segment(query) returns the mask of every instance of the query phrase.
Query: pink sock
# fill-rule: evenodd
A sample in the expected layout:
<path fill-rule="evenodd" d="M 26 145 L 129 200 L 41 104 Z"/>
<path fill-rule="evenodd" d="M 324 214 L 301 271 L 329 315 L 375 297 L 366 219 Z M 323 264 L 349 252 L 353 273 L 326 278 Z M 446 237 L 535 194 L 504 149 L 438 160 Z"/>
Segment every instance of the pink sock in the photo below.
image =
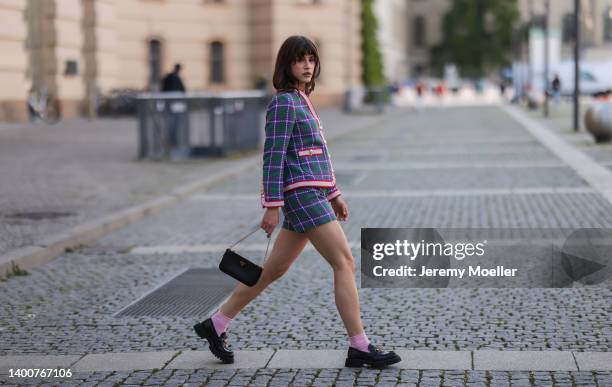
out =
<path fill-rule="evenodd" d="M 228 327 L 232 319 L 224 315 L 221 311 L 222 310 L 218 310 L 211 318 L 214 328 L 218 335 L 220 335 L 227 330 Z"/>
<path fill-rule="evenodd" d="M 349 337 L 350 346 L 364 352 L 369 352 L 368 345 L 369 345 L 369 341 L 364 331 L 360 334 L 353 336 Z"/>

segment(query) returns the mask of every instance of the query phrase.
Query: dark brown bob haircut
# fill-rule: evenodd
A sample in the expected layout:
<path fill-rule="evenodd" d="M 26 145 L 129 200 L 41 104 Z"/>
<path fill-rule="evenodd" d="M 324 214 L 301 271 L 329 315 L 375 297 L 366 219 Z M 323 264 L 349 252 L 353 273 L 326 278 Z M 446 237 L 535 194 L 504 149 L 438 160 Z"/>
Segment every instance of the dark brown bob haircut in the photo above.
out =
<path fill-rule="evenodd" d="M 315 60 L 315 66 L 311 80 L 305 86 L 305 92 L 308 96 L 315 88 L 315 79 L 320 75 L 320 63 L 318 51 L 316 44 L 308 38 L 304 36 L 293 35 L 286 39 L 280 47 L 276 60 L 273 78 L 273 86 L 278 91 L 297 90 L 296 84 L 298 80 L 294 77 L 291 70 L 291 66 L 299 60 L 307 55 L 313 55 Z"/>

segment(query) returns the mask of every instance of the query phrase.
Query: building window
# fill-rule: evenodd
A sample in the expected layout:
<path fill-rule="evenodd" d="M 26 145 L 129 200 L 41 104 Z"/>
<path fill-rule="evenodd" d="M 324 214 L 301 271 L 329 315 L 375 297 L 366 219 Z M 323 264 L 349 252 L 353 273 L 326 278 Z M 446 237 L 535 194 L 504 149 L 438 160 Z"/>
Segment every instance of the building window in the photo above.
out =
<path fill-rule="evenodd" d="M 217 41 L 210 43 L 210 64 L 211 74 L 210 79 L 211 83 L 224 83 L 224 46 L 222 42 Z"/>
<path fill-rule="evenodd" d="M 562 24 L 562 42 L 567 43 L 574 41 L 574 13 L 567 13 L 563 15 Z"/>
<path fill-rule="evenodd" d="M 426 38 L 425 33 L 426 35 L 425 24 L 425 18 L 422 16 L 416 16 L 413 20 L 413 43 L 415 47 L 424 47 L 426 42 Z"/>
<path fill-rule="evenodd" d="M 77 75 L 78 73 L 78 62 L 75 60 L 66 60 L 65 63 L 65 68 L 64 75 L 71 76 Z"/>
<path fill-rule="evenodd" d="M 148 53 L 149 71 L 149 79 L 148 90 L 159 90 L 161 78 L 161 43 L 158 39 L 153 39 L 149 41 Z"/>
<path fill-rule="evenodd" d="M 612 40 L 612 7 L 608 7 L 605 11 L 604 15 L 603 26 L 603 34 L 604 41 L 611 42 Z"/>

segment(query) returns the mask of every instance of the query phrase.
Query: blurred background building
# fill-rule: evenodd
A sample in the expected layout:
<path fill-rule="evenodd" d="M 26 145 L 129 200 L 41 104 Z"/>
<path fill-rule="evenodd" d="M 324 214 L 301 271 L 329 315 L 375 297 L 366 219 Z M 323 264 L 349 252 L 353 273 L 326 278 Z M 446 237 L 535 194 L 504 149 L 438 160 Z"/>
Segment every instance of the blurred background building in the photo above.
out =
<path fill-rule="evenodd" d="M 426 73 L 430 62 L 431 49 L 442 41 L 443 37 L 443 30 L 442 25 L 444 16 L 451 6 L 452 0 L 408 0 L 406 19 L 407 21 L 406 26 L 408 61 L 406 69 L 410 77 L 417 77 Z"/>
<path fill-rule="evenodd" d="M 581 45 L 583 49 L 583 58 L 588 59 L 595 59 L 610 56 L 612 45 L 612 0 L 581 0 Z M 548 16 L 549 28 L 554 31 L 558 31 L 561 39 L 561 59 L 572 57 L 573 44 L 574 0 L 551 0 L 550 9 Z M 545 14 L 544 0 L 518 0 L 522 23 L 526 23 L 531 20 L 534 27 L 542 27 Z"/>
<path fill-rule="evenodd" d="M 406 61 L 404 70 L 408 77 L 415 77 L 426 72 L 430 63 L 431 49 L 440 43 L 444 39 L 443 28 L 444 15 L 451 7 L 453 0 L 407 0 L 403 2 L 397 2 L 392 0 L 378 1 L 379 19 L 391 21 L 391 14 L 396 22 L 401 24 L 396 30 L 403 28 L 405 35 L 406 48 L 403 54 Z M 582 41 L 585 58 L 595 58 L 609 57 L 612 47 L 612 0 L 581 0 L 582 13 L 581 24 Z M 571 58 L 573 46 L 573 26 L 574 0 L 552 0 L 549 15 L 549 29 L 559 31 L 561 38 L 561 59 Z M 520 14 L 520 22 L 524 24 L 531 20 L 534 27 L 542 26 L 544 14 L 544 0 L 518 0 L 518 6 Z M 392 54 L 385 50 L 385 60 L 391 61 L 402 55 Z M 404 3 L 402 8 L 397 3 Z"/>
<path fill-rule="evenodd" d="M 60 101 L 63 117 L 69 117 L 95 110 L 101 96 L 118 89 L 157 91 L 161 78 L 177 63 L 183 64 L 182 77 L 189 91 L 250 89 L 265 86 L 270 87 L 276 52 L 284 39 L 291 34 L 306 34 L 319 44 L 323 65 L 315 96 L 316 103 L 340 105 L 346 89 L 371 83 L 364 74 L 371 74 L 376 83 L 402 83 L 420 77 L 446 77 L 448 65 L 460 76 L 470 78 L 487 77 L 513 65 L 514 79 L 538 87 L 543 60 L 543 21 L 547 13 L 549 26 L 549 59 L 552 73 L 561 71 L 564 85 L 569 87 L 573 44 L 574 0 L 550 0 L 550 12 L 545 13 L 545 0 L 347 0 L 0 0 L 0 50 L 3 59 L 0 68 L 0 121 L 19 121 L 27 119 L 26 101 L 32 92 L 44 90 Z M 581 55 L 585 62 L 612 60 L 612 0 L 581 0 Z M 495 29 L 489 19 L 497 22 L 513 12 L 512 24 L 503 26 L 508 33 L 475 43 L 468 37 L 461 46 L 445 44 L 453 37 L 478 23 L 461 12 L 474 7 L 498 13 L 492 18 L 485 14 L 484 30 Z M 456 58 L 476 45 L 487 55 L 475 69 L 462 57 L 464 63 L 453 63 Z M 445 19 L 450 15 L 456 19 L 449 32 L 445 30 Z M 375 34 L 376 48 L 363 42 Z M 512 44 L 497 44 L 504 41 L 512 29 Z M 367 68 L 366 63 L 374 63 L 383 70 Z M 376 24 L 376 28 L 363 28 L 369 24 Z M 368 17 L 373 11 L 376 21 Z"/>
<path fill-rule="evenodd" d="M 189 91 L 251 89 L 263 84 L 270 86 L 276 52 L 285 38 L 293 34 L 303 34 L 318 42 L 323 66 L 315 98 L 321 104 L 339 104 L 346 88 L 360 83 L 360 13 L 359 0 L 0 0 L 0 51 L 3 59 L 0 68 L 0 121 L 21 121 L 27 119 L 26 101 L 30 92 L 44 88 L 61 102 L 62 116 L 71 117 L 86 112 L 99 96 L 116 89 L 157 90 L 161 79 L 177 62 L 183 65 L 182 76 Z"/>

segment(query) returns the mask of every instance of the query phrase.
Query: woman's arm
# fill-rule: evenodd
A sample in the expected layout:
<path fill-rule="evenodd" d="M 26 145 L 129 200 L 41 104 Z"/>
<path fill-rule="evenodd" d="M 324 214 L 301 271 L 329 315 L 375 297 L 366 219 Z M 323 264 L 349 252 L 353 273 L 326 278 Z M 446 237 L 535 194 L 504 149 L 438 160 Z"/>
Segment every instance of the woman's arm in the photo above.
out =
<path fill-rule="evenodd" d="M 280 207 L 284 205 L 284 200 L 283 189 L 284 185 L 283 178 L 283 168 L 287 149 L 294 126 L 296 118 L 295 109 L 290 95 L 285 93 L 275 94 L 267 109 L 265 130 L 266 136 L 264 146 L 263 161 L 262 207 Z"/>

